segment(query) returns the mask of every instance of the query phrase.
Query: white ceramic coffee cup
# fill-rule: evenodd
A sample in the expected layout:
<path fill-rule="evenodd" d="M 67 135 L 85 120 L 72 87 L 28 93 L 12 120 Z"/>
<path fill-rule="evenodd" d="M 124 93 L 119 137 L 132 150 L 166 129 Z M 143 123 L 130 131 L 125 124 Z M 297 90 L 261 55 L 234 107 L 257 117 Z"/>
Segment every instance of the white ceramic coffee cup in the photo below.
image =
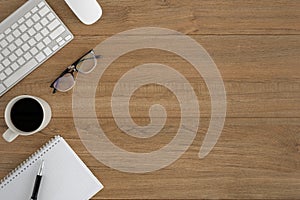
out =
<path fill-rule="evenodd" d="M 50 122 L 52 113 L 49 105 L 47 102 L 40 98 L 28 95 L 22 95 L 12 99 L 7 105 L 5 111 L 5 121 L 8 127 L 8 128 L 4 134 L 3 133 L 3 138 L 8 142 L 12 142 L 17 136 L 22 135 L 24 136 L 31 135 L 40 131 L 46 127 L 49 123 Z M 41 125 L 35 130 L 31 132 L 25 132 L 21 131 L 15 127 L 11 120 L 11 110 L 14 104 L 20 100 L 25 98 L 30 98 L 35 100 L 39 103 L 43 110 L 43 119 Z"/>

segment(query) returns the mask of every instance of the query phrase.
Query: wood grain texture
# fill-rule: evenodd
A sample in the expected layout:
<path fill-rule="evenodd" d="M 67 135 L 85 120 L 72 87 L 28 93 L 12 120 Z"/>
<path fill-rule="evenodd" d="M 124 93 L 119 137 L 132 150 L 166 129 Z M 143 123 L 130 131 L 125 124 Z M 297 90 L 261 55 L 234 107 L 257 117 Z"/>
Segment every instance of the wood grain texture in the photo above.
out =
<path fill-rule="evenodd" d="M 300 95 L 300 0 L 245 0 L 140 0 L 99 1 L 103 8 L 103 19 L 91 26 L 86 26 L 80 23 L 67 6 L 59 0 L 47 0 L 75 36 L 74 40 L 2 97 L 0 99 L 0 113 L 4 112 L 5 106 L 16 95 L 27 94 L 38 96 L 48 101 L 52 108 L 53 118 L 48 127 L 34 136 L 22 137 L 9 144 L 0 139 L 0 179 L 56 134 L 62 135 L 88 166 L 103 183 L 105 187 L 93 200 L 122 198 L 131 199 L 143 198 L 150 199 L 166 199 L 182 198 L 205 199 L 298 199 L 300 195 Z M 227 115 L 223 132 L 213 151 L 204 159 L 200 160 L 197 155 L 208 128 L 211 114 L 210 98 L 208 90 L 203 79 L 188 62 L 177 55 L 159 50 L 141 50 L 128 53 L 114 62 L 104 74 L 97 89 L 95 104 L 99 123 L 110 140 L 123 149 L 134 152 L 148 152 L 159 149 L 172 140 L 177 131 L 180 120 L 180 109 L 178 101 L 172 93 L 163 87 L 152 84 L 138 89 L 130 100 L 130 113 L 137 124 L 142 125 L 149 123 L 148 109 L 156 102 L 165 106 L 168 116 L 165 126 L 159 134 L 149 139 L 136 139 L 125 134 L 116 126 L 111 109 L 111 94 L 118 79 L 129 70 L 138 65 L 151 62 L 167 64 L 182 73 L 193 87 L 198 99 L 201 110 L 201 125 L 194 141 L 186 153 L 170 166 L 155 172 L 143 174 L 133 174 L 120 172 L 104 165 L 93 157 L 83 145 L 76 131 L 72 117 L 72 92 L 52 94 L 49 85 L 63 69 L 87 51 L 114 34 L 128 29 L 148 26 L 169 28 L 189 35 L 203 46 L 214 60 L 223 78 L 227 94 Z M 0 21 L 19 7 L 26 0 L 0 0 Z M 4 132 L 6 128 L 3 113 L 0 117 L 0 132 Z M 88 120 L 91 116 L 87 113 L 84 117 Z"/>

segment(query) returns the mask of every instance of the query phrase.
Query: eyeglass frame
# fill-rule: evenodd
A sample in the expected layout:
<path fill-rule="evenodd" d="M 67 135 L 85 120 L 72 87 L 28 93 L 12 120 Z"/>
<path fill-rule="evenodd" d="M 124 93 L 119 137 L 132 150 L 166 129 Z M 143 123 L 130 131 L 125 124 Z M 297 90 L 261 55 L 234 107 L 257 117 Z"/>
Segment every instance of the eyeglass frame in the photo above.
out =
<path fill-rule="evenodd" d="M 57 81 L 65 75 L 69 73 L 71 74 L 75 81 L 74 72 L 80 72 L 77 68 L 78 64 L 88 59 L 82 59 L 86 56 L 91 53 L 95 56 L 96 60 L 97 59 L 101 57 L 100 55 L 96 55 L 93 49 L 92 49 L 86 53 L 78 59 L 72 64 L 67 67 L 51 84 L 50 87 L 53 88 L 53 92 L 52 92 L 53 94 L 56 93 L 57 89 L 54 86 L 54 85 L 56 82 Z M 91 72 L 94 68 L 91 71 L 86 73 L 87 74 Z M 72 89 L 72 88 L 73 87 L 69 88 Z M 84 73 L 83 71 L 82 73 Z"/>

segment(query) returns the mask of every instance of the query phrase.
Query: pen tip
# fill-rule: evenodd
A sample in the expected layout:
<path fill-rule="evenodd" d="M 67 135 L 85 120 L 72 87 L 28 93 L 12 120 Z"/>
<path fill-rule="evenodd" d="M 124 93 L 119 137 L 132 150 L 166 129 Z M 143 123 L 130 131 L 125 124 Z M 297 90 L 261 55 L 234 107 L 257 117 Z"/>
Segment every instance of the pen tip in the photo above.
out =
<path fill-rule="evenodd" d="M 43 159 L 39 169 L 38 175 L 42 175 L 42 173 L 44 166 L 44 161 Z"/>

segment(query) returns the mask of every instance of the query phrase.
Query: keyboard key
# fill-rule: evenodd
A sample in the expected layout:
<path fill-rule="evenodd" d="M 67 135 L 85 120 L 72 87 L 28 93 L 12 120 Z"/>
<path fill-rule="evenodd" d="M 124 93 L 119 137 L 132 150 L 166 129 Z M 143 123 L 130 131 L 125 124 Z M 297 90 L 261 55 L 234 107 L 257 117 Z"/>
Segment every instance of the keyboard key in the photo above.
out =
<path fill-rule="evenodd" d="M 13 41 L 14 39 L 15 38 L 11 35 L 8 35 L 6 38 L 6 39 L 9 43 Z"/>
<path fill-rule="evenodd" d="M 32 36 L 37 32 L 32 28 L 31 27 L 28 31 L 29 35 Z"/>
<path fill-rule="evenodd" d="M 68 41 L 69 40 L 72 38 L 69 34 L 68 36 L 64 39 Z"/>
<path fill-rule="evenodd" d="M 14 71 L 18 69 L 19 67 L 20 66 L 16 64 L 18 63 L 13 63 L 11 66 L 11 67 Z"/>
<path fill-rule="evenodd" d="M 50 37 L 47 37 L 42 41 L 46 44 L 44 45 L 47 45 L 52 41 L 48 38 Z"/>
<path fill-rule="evenodd" d="M 6 59 L 1 63 L 6 67 L 11 63 L 8 59 Z"/>
<path fill-rule="evenodd" d="M 4 67 L 0 62 L 0 70 L 1 72 L 4 68 Z"/>
<path fill-rule="evenodd" d="M 14 43 L 18 46 L 19 46 L 23 43 L 21 39 L 17 38 L 19 39 L 16 39 Z"/>
<path fill-rule="evenodd" d="M 24 23 L 29 27 L 30 27 L 35 23 L 30 19 L 29 19 Z"/>
<path fill-rule="evenodd" d="M 34 38 L 31 38 L 28 42 L 29 45 L 32 46 L 36 44 L 37 43 Z"/>
<path fill-rule="evenodd" d="M 17 22 L 16 24 L 15 22 L 11 27 L 12 29 L 16 29 L 18 26 Z"/>
<path fill-rule="evenodd" d="M 36 22 L 40 20 L 40 16 L 38 14 L 34 14 L 32 17 L 33 21 Z"/>
<path fill-rule="evenodd" d="M 62 26 L 59 27 L 54 31 L 50 34 L 50 38 L 53 39 L 57 38 L 57 37 L 65 31 L 65 28 Z"/>
<path fill-rule="evenodd" d="M 49 30 L 48 32 L 47 28 L 45 28 L 40 32 L 44 35 L 42 36 L 47 36 L 49 34 Z"/>
<path fill-rule="evenodd" d="M 44 52 L 48 57 L 52 52 L 49 47 L 46 47 L 44 50 Z"/>
<path fill-rule="evenodd" d="M 51 31 L 55 29 L 60 23 L 60 22 L 56 19 L 48 25 L 49 30 Z"/>
<path fill-rule="evenodd" d="M 42 2 L 38 4 L 39 9 L 40 8 L 44 6 L 45 4 L 46 3 Z"/>
<path fill-rule="evenodd" d="M 0 42 L 0 46 L 3 48 L 7 46 L 9 44 L 5 41 L 7 40 L 3 40 Z"/>
<path fill-rule="evenodd" d="M 21 25 L 20 25 L 19 29 L 21 32 L 25 32 L 27 29 L 27 27 L 23 24 Z"/>
<path fill-rule="evenodd" d="M 11 68 L 9 66 L 8 69 L 7 67 L 5 71 L 4 71 L 8 77 L 12 72 L 13 72 Z"/>
<path fill-rule="evenodd" d="M 0 36 L 0 40 L 4 38 L 4 34 L 1 33 Z"/>
<path fill-rule="evenodd" d="M 60 43 L 59 41 L 59 45 L 61 46 L 66 43 L 63 39 Z"/>
<path fill-rule="evenodd" d="M 18 30 L 15 30 L 13 33 L 13 34 L 16 38 L 20 36 L 21 34 L 22 33 Z"/>
<path fill-rule="evenodd" d="M 0 84 L 0 93 L 4 92 L 6 89 L 6 87 L 2 84 Z"/>
<path fill-rule="evenodd" d="M 27 19 L 31 16 L 31 13 L 29 12 L 27 13 L 26 13 L 24 17 Z"/>
<path fill-rule="evenodd" d="M 51 13 L 47 15 L 47 17 L 51 22 L 55 17 L 53 13 L 52 13 Z"/>
<path fill-rule="evenodd" d="M 23 45 L 22 46 L 23 51 L 26 51 L 30 48 L 28 44 L 26 43 Z"/>
<path fill-rule="evenodd" d="M 23 57 L 26 59 L 24 60 L 28 60 L 32 58 L 31 54 L 28 52 L 26 53 L 25 53 Z"/>
<path fill-rule="evenodd" d="M 7 48 L 3 50 L 2 53 L 4 56 L 8 56 L 10 53 L 10 52 Z"/>
<path fill-rule="evenodd" d="M 46 57 L 43 53 L 44 52 L 40 52 L 40 53 L 36 55 L 36 58 L 38 61 L 39 62 L 43 61 Z"/>
<path fill-rule="evenodd" d="M 24 16 L 23 18 L 22 16 L 18 21 L 19 24 L 22 24 L 25 20 Z"/>
<path fill-rule="evenodd" d="M 34 25 L 34 27 L 38 32 L 41 28 L 42 30 L 42 25 L 40 23 L 36 23 L 38 24 Z"/>
<path fill-rule="evenodd" d="M 38 11 L 38 9 L 39 8 L 35 7 L 31 10 L 32 13 L 36 13 L 34 12 Z"/>
<path fill-rule="evenodd" d="M 46 19 L 48 18 L 44 18 L 41 20 L 41 24 L 44 26 L 48 24 L 50 22 Z"/>
<path fill-rule="evenodd" d="M 29 39 L 29 35 L 26 33 L 25 33 L 20 37 L 24 40 L 22 41 L 27 41 Z"/>
<path fill-rule="evenodd" d="M 0 54 L 0 64 L 1 62 L 2 61 L 4 57 Z"/>
<path fill-rule="evenodd" d="M 58 45 L 54 45 L 56 46 L 53 46 L 52 50 L 54 51 L 58 49 Z"/>
<path fill-rule="evenodd" d="M 9 27 L 8 30 L 7 28 L 5 32 L 4 32 L 6 35 L 10 33 L 11 31 L 11 29 Z"/>
<path fill-rule="evenodd" d="M 21 56 L 23 53 L 23 52 L 20 48 L 15 51 L 15 52 L 17 56 Z"/>
<path fill-rule="evenodd" d="M 35 47 L 33 47 L 30 51 L 30 52 L 33 56 L 37 54 L 38 52 L 37 48 Z"/>
<path fill-rule="evenodd" d="M 3 72 L 1 73 L 0 74 L 0 80 L 3 81 L 6 77 L 6 76 Z"/>
<path fill-rule="evenodd" d="M 39 33 L 35 35 L 34 38 L 38 41 L 40 41 L 42 39 L 42 35 Z"/>
<path fill-rule="evenodd" d="M 46 46 L 41 42 L 37 44 L 38 49 L 41 50 Z"/>
<path fill-rule="evenodd" d="M 13 44 L 10 44 L 8 47 L 10 51 L 14 51 L 17 47 Z"/>
<path fill-rule="evenodd" d="M 11 76 L 7 79 L 4 81 L 4 84 L 8 87 L 12 85 L 26 74 L 32 70 L 35 66 L 37 66 L 38 63 L 37 62 L 35 59 L 31 59 L 33 60 L 28 61 L 25 65 L 21 67 L 16 71 L 14 72 L 12 76 Z"/>
<path fill-rule="evenodd" d="M 57 38 L 56 41 L 57 43 L 63 40 L 62 39 L 61 37 Z"/>
<path fill-rule="evenodd" d="M 11 62 L 14 62 L 17 58 L 17 57 L 14 53 L 10 55 L 9 58 Z"/>
<path fill-rule="evenodd" d="M 19 60 L 17 61 L 19 65 L 23 65 L 25 62 L 26 61 L 22 58 L 19 58 L 21 59 L 17 59 Z"/>
<path fill-rule="evenodd" d="M 44 17 L 42 16 L 44 16 L 50 11 L 48 7 L 46 6 L 44 7 L 38 12 L 40 16 Z"/>

